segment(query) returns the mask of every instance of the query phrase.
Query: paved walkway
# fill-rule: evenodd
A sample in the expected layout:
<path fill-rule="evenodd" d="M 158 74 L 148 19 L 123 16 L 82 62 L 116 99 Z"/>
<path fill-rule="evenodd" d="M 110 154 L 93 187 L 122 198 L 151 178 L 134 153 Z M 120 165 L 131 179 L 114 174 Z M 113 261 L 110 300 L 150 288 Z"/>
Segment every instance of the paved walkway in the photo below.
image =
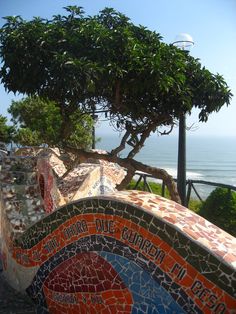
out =
<path fill-rule="evenodd" d="M 2 268 L 1 259 L 0 260 L 0 314 L 35 314 L 36 312 L 34 304 L 31 301 L 26 295 L 23 295 L 18 292 L 17 292 L 7 284 L 3 276 L 2 272 Z"/>

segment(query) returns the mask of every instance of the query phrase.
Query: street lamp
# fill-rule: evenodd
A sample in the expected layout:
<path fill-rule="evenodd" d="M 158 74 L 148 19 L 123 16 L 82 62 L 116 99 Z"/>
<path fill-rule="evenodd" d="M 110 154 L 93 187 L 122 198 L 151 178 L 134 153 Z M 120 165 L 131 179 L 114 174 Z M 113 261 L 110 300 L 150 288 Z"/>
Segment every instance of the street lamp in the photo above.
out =
<path fill-rule="evenodd" d="M 96 147 L 96 138 L 95 125 L 98 120 L 99 116 L 98 114 L 102 113 L 106 113 L 110 111 L 108 110 L 96 110 L 96 108 L 95 103 L 92 107 L 92 111 L 91 112 L 87 112 L 89 115 L 90 113 L 93 120 L 92 135 L 92 149 L 95 149 Z"/>
<path fill-rule="evenodd" d="M 92 131 L 92 149 L 95 149 L 96 147 L 96 140 L 95 129 L 95 125 L 98 119 L 98 115 L 94 114 L 96 113 L 95 108 L 95 106 L 93 106 L 92 113 L 93 124 Z"/>
<path fill-rule="evenodd" d="M 182 50 L 189 51 L 190 49 L 194 44 L 193 38 L 188 34 L 184 33 L 180 33 L 180 34 L 176 36 L 175 41 L 174 40 L 173 45 Z"/>
<path fill-rule="evenodd" d="M 182 205 L 186 206 L 186 151 L 186 119 L 185 114 L 181 113 L 179 119 L 179 127 L 178 148 L 178 158 L 177 179 L 177 185 L 178 193 L 179 193 Z M 182 50 L 189 51 L 190 49 L 194 44 L 192 37 L 188 34 L 184 33 L 180 33 L 182 34 L 177 35 L 173 44 L 175 46 Z"/>

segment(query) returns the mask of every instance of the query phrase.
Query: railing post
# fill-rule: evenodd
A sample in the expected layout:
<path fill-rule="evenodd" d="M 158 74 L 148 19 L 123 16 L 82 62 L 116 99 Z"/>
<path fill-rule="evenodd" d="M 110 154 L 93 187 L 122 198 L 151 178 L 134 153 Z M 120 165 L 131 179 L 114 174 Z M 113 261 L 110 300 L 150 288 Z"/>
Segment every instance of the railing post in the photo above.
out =
<path fill-rule="evenodd" d="M 185 181 L 186 185 L 185 186 L 185 191 L 187 186 L 186 204 L 185 206 L 188 206 L 192 190 L 192 188 L 198 198 L 202 203 L 203 201 L 203 200 L 199 194 L 194 184 L 203 184 L 217 187 L 221 187 L 229 190 L 228 191 L 230 194 L 232 190 L 236 192 L 236 186 L 225 184 L 214 182 L 207 181 L 201 180 L 189 180 Z M 134 189 L 138 189 L 137 188 L 141 180 L 144 179 L 144 188 L 146 188 L 152 193 L 150 186 L 147 181 L 146 178 L 146 177 L 157 178 L 153 176 L 148 174 L 142 173 L 137 172 L 136 175 L 139 175 L 139 177 L 135 185 Z M 161 195 L 165 197 L 165 185 L 163 181 L 162 180 Z M 173 180 L 176 182 L 176 179 Z"/>
<path fill-rule="evenodd" d="M 147 191 L 151 193 L 152 193 L 151 187 L 150 186 L 147 180 L 147 176 L 145 174 L 143 175 L 144 181 L 144 190 L 145 192 L 147 187 Z"/>
<path fill-rule="evenodd" d="M 161 194 L 163 198 L 165 195 L 165 184 L 163 180 L 162 182 L 162 192 L 161 193 L 163 194 Z"/>
<path fill-rule="evenodd" d="M 192 186 L 192 187 L 197 196 L 202 203 L 203 203 L 203 201 L 196 189 L 193 183 Z"/>
<path fill-rule="evenodd" d="M 188 207 L 191 194 L 192 182 L 191 180 L 187 180 L 187 186 L 188 186 L 187 190 L 186 205 Z"/>
<path fill-rule="evenodd" d="M 136 183 L 134 187 L 134 190 L 137 189 L 138 186 L 142 179 L 142 174 L 140 174 L 140 176 Z"/>

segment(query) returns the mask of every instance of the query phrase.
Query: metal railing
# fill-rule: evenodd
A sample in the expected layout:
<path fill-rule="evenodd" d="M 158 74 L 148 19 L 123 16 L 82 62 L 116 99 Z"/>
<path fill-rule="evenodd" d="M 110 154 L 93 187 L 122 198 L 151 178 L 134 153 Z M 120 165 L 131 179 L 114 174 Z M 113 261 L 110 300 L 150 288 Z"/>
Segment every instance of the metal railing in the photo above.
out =
<path fill-rule="evenodd" d="M 186 192 L 187 190 L 186 197 L 186 205 L 188 206 L 190 199 L 192 190 L 193 190 L 199 200 L 202 202 L 204 201 L 197 190 L 195 183 L 196 184 L 206 185 L 218 187 L 225 188 L 230 192 L 231 190 L 236 191 L 236 186 L 220 183 L 213 182 L 201 180 L 195 180 L 189 179 L 187 180 L 186 181 Z M 139 177 L 133 189 L 137 189 L 141 182 L 143 181 L 143 190 L 146 191 L 153 193 L 147 179 L 150 178 L 157 180 L 160 180 L 155 178 L 151 175 L 146 173 L 136 171 L 135 176 L 139 176 Z M 165 189 L 166 187 L 163 181 L 161 180 L 162 181 L 161 186 L 161 196 L 165 197 Z M 178 180 L 174 178 L 175 183 Z"/>

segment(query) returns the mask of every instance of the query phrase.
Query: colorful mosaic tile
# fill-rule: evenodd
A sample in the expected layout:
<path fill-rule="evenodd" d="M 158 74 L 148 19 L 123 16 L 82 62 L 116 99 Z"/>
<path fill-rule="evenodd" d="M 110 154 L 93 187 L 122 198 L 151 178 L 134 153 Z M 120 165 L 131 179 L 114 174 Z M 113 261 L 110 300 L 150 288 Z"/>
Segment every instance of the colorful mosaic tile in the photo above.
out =
<path fill-rule="evenodd" d="M 83 262 L 78 263 L 79 271 L 75 266 L 77 258 L 81 261 L 88 260 L 88 256 L 101 256 L 117 273 L 120 279 L 132 297 L 132 303 L 129 312 L 146 313 L 150 311 L 164 308 L 166 313 L 217 313 L 233 313 L 236 303 L 236 276 L 235 267 L 222 258 L 218 257 L 205 246 L 201 245 L 194 239 L 190 237 L 173 224 L 153 213 L 152 209 L 133 205 L 131 201 L 135 194 L 145 197 L 148 204 L 148 195 L 153 208 L 154 203 L 164 211 L 166 216 L 172 214 L 174 202 L 167 202 L 164 210 L 164 199 L 156 197 L 155 201 L 149 193 L 137 192 L 125 192 L 126 201 L 119 201 L 110 196 L 82 200 L 59 209 L 31 228 L 30 233 L 23 236 L 14 251 L 14 255 L 18 262 L 27 267 L 41 265 L 31 285 L 28 289 L 30 296 L 44 308 L 59 314 L 61 308 L 67 313 L 64 308 L 66 304 L 73 308 L 74 313 L 89 312 L 85 304 L 91 300 L 91 293 L 96 295 L 97 300 L 108 310 L 108 304 L 101 291 L 93 291 L 89 289 L 93 277 L 90 268 L 82 267 Z M 228 250 L 233 249 L 235 238 L 228 236 Z M 74 292 L 65 290 L 64 279 L 73 286 Z M 98 268 L 96 276 L 102 279 L 101 286 L 106 282 L 106 276 L 100 277 Z M 145 281 L 150 282 L 149 293 L 146 288 Z M 33 255 L 36 250 L 38 252 L 37 261 Z M 48 298 L 53 298 L 53 303 L 48 304 Z M 100 305 L 96 305 L 97 314 L 100 310 Z M 111 293 L 116 294 L 116 289 L 110 289 Z M 134 275 L 138 271 L 137 280 L 134 280 Z M 82 285 L 78 288 L 74 280 Z M 27 255 L 27 259 L 21 259 L 23 255 Z M 32 234 L 38 235 L 33 240 Z M 51 305 L 55 310 L 50 310 Z M 63 219 L 67 214 L 67 220 Z M 93 271 L 97 268 L 93 265 Z M 229 243 L 231 239 L 232 248 Z M 59 307 L 55 305 L 58 301 Z M 218 247 L 220 251 L 220 242 Z"/>
<path fill-rule="evenodd" d="M 3 218 L 4 222 L 2 233 L 4 235 L 2 251 L 4 272 L 14 286 L 13 271 L 18 281 L 15 285 L 18 289 L 25 290 L 37 305 L 40 313 L 173 313 L 202 313 L 211 314 L 236 313 L 236 239 L 186 208 L 176 203 L 146 192 L 136 191 L 116 191 L 114 182 L 118 182 L 124 177 L 124 171 L 115 165 L 101 162 L 94 164 L 82 164 L 67 175 L 64 186 L 62 182 L 59 190 L 57 185 L 63 172 L 62 167 L 55 173 L 51 170 L 57 159 L 55 154 L 43 155 L 38 160 L 27 158 L 26 164 L 21 167 L 23 159 L 8 159 L 3 166 L 1 175 L 4 180 L 1 195 L 4 207 Z M 59 201 L 54 195 L 62 197 L 66 201 L 85 196 L 58 208 Z"/>
<path fill-rule="evenodd" d="M 56 209 L 58 207 L 66 203 L 58 188 L 57 183 L 57 177 L 56 177 L 51 164 L 50 162 L 52 161 L 51 155 L 42 157 L 38 159 L 37 164 L 37 172 L 38 184 L 40 189 L 40 193 L 44 203 L 45 211 L 45 212 L 50 213 Z M 63 169 L 63 173 L 65 171 L 64 167 Z"/>
<path fill-rule="evenodd" d="M 21 234 L 31 225 L 45 216 L 45 210 L 41 199 L 37 182 L 36 167 L 37 159 L 34 157 L 30 157 L 8 156 L 2 160 L 2 164 L 0 176 L 1 182 L 1 190 L 2 208 L 4 208 L 3 218 L 5 222 L 3 223 L 8 225 L 8 229 L 7 233 L 10 233 L 10 238 L 13 239 L 17 237 Z"/>
<path fill-rule="evenodd" d="M 84 197 L 105 194 L 116 191 L 115 186 L 120 183 L 124 177 L 126 173 L 121 167 L 112 163 L 110 165 L 107 163 L 98 163 L 94 164 L 88 163 L 82 163 L 69 172 L 64 178 L 59 181 L 58 187 L 60 191 L 64 198 L 68 201 L 72 201 Z"/>

